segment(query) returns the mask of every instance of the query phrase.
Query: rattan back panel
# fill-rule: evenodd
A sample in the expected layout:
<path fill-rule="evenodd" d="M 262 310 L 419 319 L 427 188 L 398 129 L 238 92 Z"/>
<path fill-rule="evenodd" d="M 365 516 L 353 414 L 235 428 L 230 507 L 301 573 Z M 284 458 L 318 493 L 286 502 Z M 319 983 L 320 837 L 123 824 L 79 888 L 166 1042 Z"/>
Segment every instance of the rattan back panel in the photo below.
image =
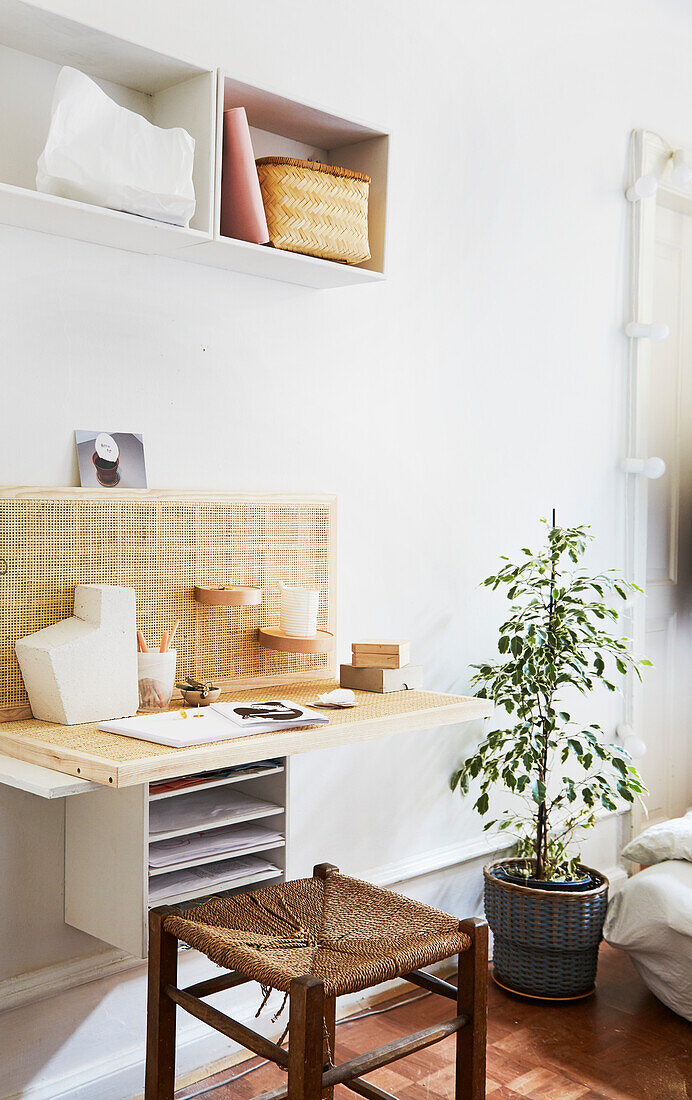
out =
<path fill-rule="evenodd" d="M 275 683 L 334 674 L 334 656 L 280 653 L 258 646 L 257 627 L 279 624 L 279 580 L 320 590 L 319 627 L 333 632 L 335 624 L 335 500 L 327 497 L 305 497 L 205 495 L 72 489 L 68 490 L 0 490 L 0 717 L 7 720 L 26 710 L 28 702 L 14 653 L 14 641 L 70 615 L 76 583 L 104 583 L 131 586 L 136 592 L 138 624 L 150 646 L 158 645 L 162 632 L 181 619 L 175 642 L 178 655 L 178 673 L 232 684 Z M 254 585 L 263 589 L 262 605 L 245 607 L 209 607 L 194 602 L 193 585 Z"/>

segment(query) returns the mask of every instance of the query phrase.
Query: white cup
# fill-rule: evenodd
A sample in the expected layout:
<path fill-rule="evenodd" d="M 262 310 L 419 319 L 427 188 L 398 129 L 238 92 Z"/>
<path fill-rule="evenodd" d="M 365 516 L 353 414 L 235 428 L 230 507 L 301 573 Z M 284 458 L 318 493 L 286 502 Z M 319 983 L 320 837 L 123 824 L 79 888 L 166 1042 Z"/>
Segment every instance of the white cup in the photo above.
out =
<path fill-rule="evenodd" d="M 317 620 L 319 601 L 319 592 L 300 587 L 288 586 L 280 581 L 281 598 L 280 613 L 280 622 L 281 630 L 287 635 L 293 637 L 314 637 L 317 632 Z"/>
<path fill-rule="evenodd" d="M 175 683 L 176 664 L 177 652 L 174 648 L 165 652 L 153 651 L 137 654 L 138 668 L 139 711 L 152 711 L 165 709 L 169 705 Z"/>

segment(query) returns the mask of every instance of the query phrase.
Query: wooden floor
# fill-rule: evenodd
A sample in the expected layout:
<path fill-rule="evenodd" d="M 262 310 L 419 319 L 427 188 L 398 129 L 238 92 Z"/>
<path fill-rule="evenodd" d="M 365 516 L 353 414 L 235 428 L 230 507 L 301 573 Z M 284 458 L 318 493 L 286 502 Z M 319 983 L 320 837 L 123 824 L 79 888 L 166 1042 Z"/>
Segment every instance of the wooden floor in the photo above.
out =
<path fill-rule="evenodd" d="M 572 1004 L 548 1005 L 512 997 L 490 983 L 487 1094 L 489 1100 L 657 1100 L 692 1100 L 692 1026 L 668 1010 L 647 991 L 625 954 L 605 945 L 601 950 L 598 989 L 594 998 Z M 453 1040 L 448 1040 L 370 1075 L 369 1079 L 402 1100 L 453 1100 Z M 337 1033 L 337 1062 L 451 1015 L 452 1002 L 431 996 L 387 1013 L 339 1025 Z M 247 1100 L 286 1080 L 274 1066 L 266 1066 L 233 1083 L 204 1094 L 204 1100 Z M 255 1059 L 216 1075 L 219 1081 L 260 1061 Z M 183 1098 L 214 1082 L 211 1077 L 176 1094 Z M 334 1100 L 345 1100 L 355 1094 L 339 1086 Z"/>

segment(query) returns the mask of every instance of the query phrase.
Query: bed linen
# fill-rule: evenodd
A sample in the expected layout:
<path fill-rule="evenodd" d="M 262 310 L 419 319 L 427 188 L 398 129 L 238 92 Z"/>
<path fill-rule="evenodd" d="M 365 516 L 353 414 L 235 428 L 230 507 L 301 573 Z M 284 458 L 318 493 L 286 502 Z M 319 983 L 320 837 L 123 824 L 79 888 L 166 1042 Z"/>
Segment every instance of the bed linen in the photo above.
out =
<path fill-rule="evenodd" d="M 604 927 L 604 938 L 611 945 L 626 951 L 643 980 L 654 995 L 672 1010 L 686 1019 L 692 1020 L 692 863 L 681 860 L 668 860 L 649 867 L 634 875 L 610 902 Z"/>

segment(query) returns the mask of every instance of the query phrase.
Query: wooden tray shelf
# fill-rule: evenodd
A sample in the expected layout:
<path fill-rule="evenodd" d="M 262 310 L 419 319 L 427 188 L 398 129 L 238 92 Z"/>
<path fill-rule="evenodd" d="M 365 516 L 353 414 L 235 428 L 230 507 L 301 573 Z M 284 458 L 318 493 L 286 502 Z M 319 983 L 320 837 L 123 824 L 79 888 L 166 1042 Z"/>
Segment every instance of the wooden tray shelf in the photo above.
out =
<path fill-rule="evenodd" d="M 262 589 L 257 587 L 243 586 L 228 586 L 208 587 L 195 585 L 194 590 L 195 601 L 201 604 L 212 606 L 254 606 L 262 603 Z"/>
<path fill-rule="evenodd" d="M 265 648 L 288 653 L 297 653 L 318 654 L 331 652 L 334 647 L 334 635 L 330 632 L 321 630 L 313 637 L 299 637 L 289 636 L 278 627 L 267 627 L 258 629 L 259 644 Z"/>

